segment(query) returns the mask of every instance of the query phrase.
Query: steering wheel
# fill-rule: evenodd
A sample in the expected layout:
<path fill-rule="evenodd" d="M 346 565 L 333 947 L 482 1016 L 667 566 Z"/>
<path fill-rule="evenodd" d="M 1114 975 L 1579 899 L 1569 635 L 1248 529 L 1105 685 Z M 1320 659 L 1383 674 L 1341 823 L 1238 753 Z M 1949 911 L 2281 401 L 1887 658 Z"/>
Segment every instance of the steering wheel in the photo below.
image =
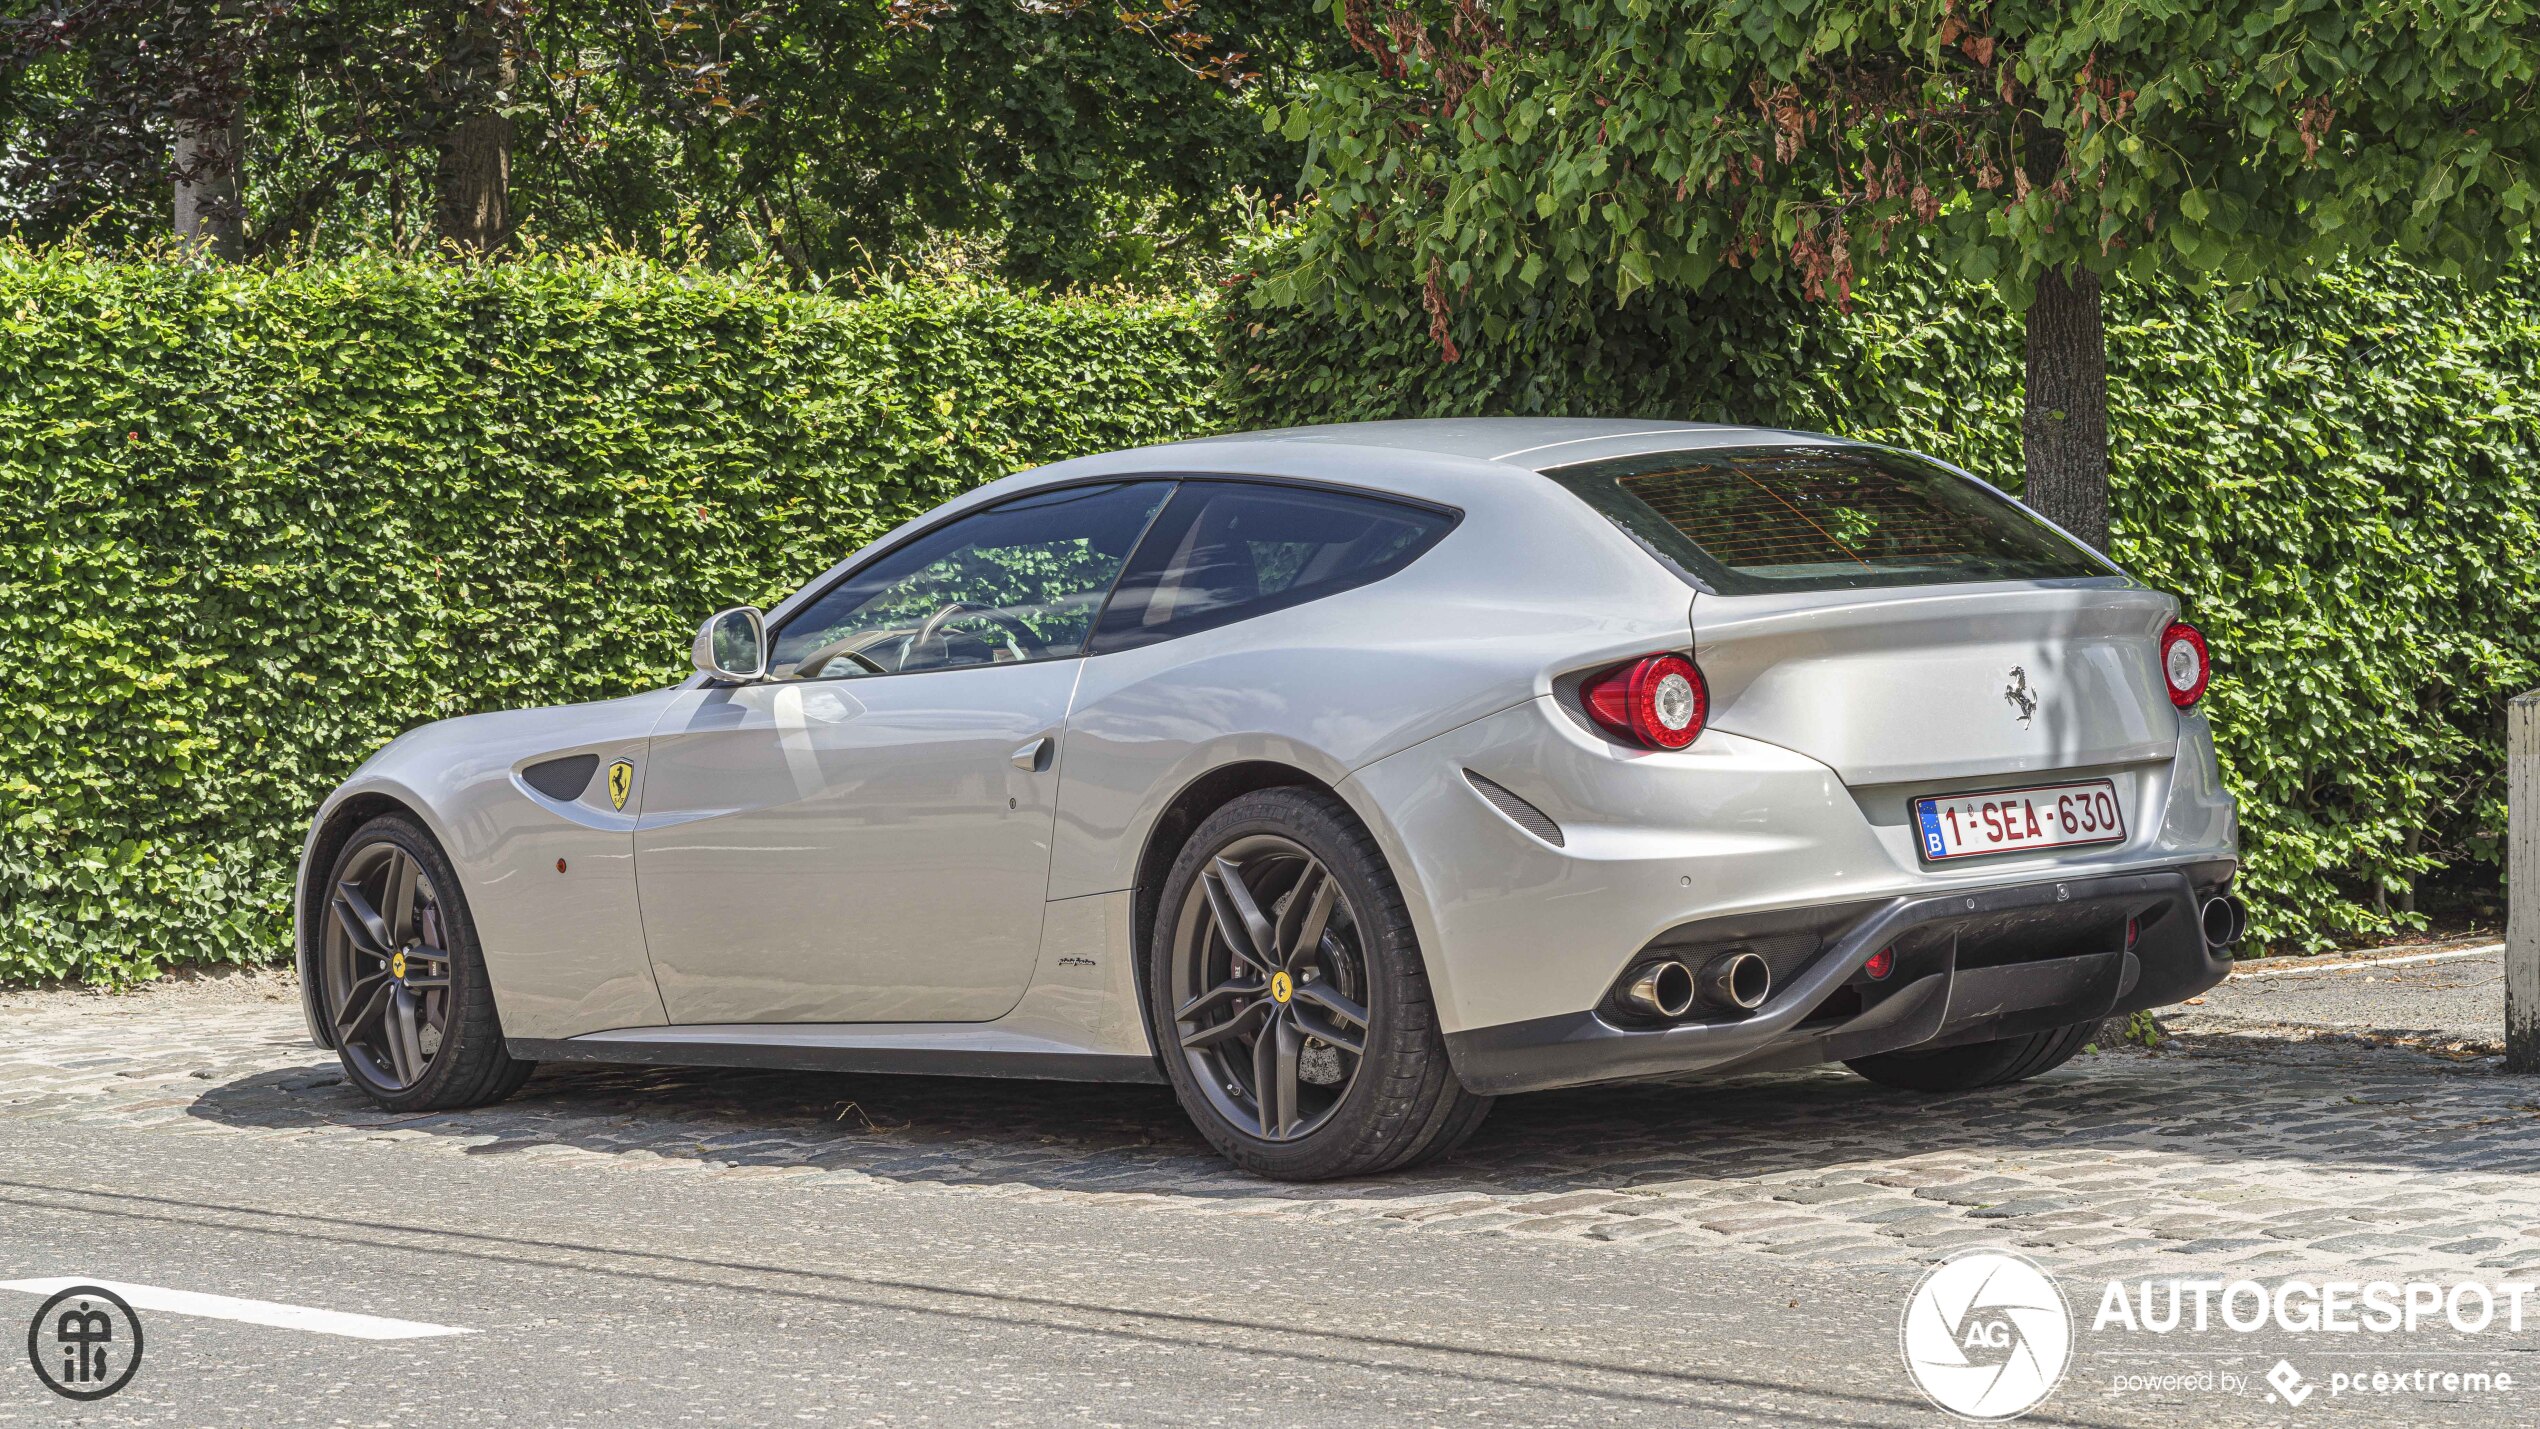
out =
<path fill-rule="evenodd" d="M 888 673 L 884 667 L 855 647 L 872 638 L 870 632 L 859 633 L 817 648 L 797 663 L 792 677 L 796 679 L 816 679 L 831 662 L 841 659 L 852 660 L 870 673 Z"/>
<path fill-rule="evenodd" d="M 912 655 L 930 645 L 949 653 L 943 640 L 943 629 L 957 618 L 967 615 L 979 618 L 1000 628 L 1005 637 L 1005 648 L 1015 661 L 1028 659 L 1024 646 L 1031 638 L 1029 631 L 1002 611 L 966 600 L 956 600 L 948 603 L 927 618 L 912 640 L 910 649 Z"/>

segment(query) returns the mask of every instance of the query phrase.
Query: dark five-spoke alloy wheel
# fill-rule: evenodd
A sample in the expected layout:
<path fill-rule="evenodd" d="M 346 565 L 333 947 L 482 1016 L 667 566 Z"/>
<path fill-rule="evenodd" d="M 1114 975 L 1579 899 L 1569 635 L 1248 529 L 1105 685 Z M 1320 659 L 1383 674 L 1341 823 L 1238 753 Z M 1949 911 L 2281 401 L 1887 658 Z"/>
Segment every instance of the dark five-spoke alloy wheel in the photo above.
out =
<path fill-rule="evenodd" d="M 1217 1111 L 1239 1128 L 1266 1141 L 1287 1141 L 1310 1134 L 1325 1123 L 1346 1095 L 1363 1063 L 1369 1014 L 1361 1002 L 1367 980 L 1352 913 L 1327 868 L 1306 848 L 1278 834 L 1248 835 L 1211 855 L 1186 902 L 1176 938 L 1175 993 L 1178 1044 Z"/>
<path fill-rule="evenodd" d="M 391 814 L 372 819 L 356 830 L 338 854 L 326 884 L 313 891 L 318 930 L 320 1001 L 352 1083 L 384 1105 L 410 1110 L 468 1106 L 498 1099 L 516 1090 L 535 1065 L 509 1057 L 504 1047 L 483 964 L 455 873 L 425 830 L 405 816 Z"/>
<path fill-rule="evenodd" d="M 1313 789 L 1279 788 L 1241 796 L 1204 821 L 1185 844 L 1159 900 L 1148 980 L 1169 1073 L 1186 1108 L 1212 1143 L 1245 1169 L 1290 1179 L 1324 1179 L 1404 1166 L 1450 1150 L 1477 1127 L 1490 1101 L 1463 1091 L 1450 1070 L 1401 894 L 1367 833 L 1338 799 Z"/>

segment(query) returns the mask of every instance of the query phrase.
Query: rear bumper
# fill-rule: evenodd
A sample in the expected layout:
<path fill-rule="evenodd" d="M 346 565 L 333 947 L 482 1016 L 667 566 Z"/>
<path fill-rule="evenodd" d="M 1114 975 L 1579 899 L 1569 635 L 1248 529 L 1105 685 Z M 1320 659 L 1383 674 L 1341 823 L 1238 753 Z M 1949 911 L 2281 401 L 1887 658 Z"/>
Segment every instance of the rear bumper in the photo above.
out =
<path fill-rule="evenodd" d="M 1595 1009 L 1643 950 L 1696 924 L 1726 918 L 1761 920 L 1812 910 L 1811 951 L 1840 931 L 1825 915 L 1845 906 L 1867 912 L 1898 898 L 1973 894 L 2012 884 L 2147 874 L 2236 859 L 2235 818 L 2200 715 L 2182 719 L 2178 751 L 2169 759 L 2115 766 L 2009 767 L 1987 778 L 1853 788 L 1828 766 L 1791 749 L 1714 729 L 1680 752 L 1622 748 L 1547 694 L 1359 769 L 1343 787 L 1376 836 L 1401 887 L 1423 950 L 1442 1028 L 1451 1034 Z M 2115 783 L 2130 837 L 2122 844 L 2001 854 L 1936 865 L 1920 859 L 1911 797 L 2099 777 Z M 1523 801 L 1514 815 L 1488 789 Z M 1797 969 L 1777 965 L 1776 980 L 1788 984 Z"/>
<path fill-rule="evenodd" d="M 1448 1033 L 1445 1039 L 1460 1082 L 1479 1094 L 1509 1093 L 1708 1070 L 1841 1060 L 1906 1048 L 1990 1040 L 2175 1002 L 2221 982 L 2233 965 L 2228 950 L 2207 945 L 2197 915 L 2201 899 L 2230 878 L 2227 860 L 2106 876 L 2031 881 L 1897 896 L 1858 912 L 1752 1016 L 1638 1028 L 1596 1009 Z M 2133 947 L 2062 943 L 2055 930 L 2135 918 L 2141 931 Z M 2034 925 L 2039 943 L 2076 949 L 2058 956 L 2000 959 L 2004 932 Z M 1871 984 L 1861 970 L 1874 952 L 1905 947 L 1890 978 Z M 1974 966 L 1961 966 L 1961 950 L 1989 943 L 1996 951 Z"/>

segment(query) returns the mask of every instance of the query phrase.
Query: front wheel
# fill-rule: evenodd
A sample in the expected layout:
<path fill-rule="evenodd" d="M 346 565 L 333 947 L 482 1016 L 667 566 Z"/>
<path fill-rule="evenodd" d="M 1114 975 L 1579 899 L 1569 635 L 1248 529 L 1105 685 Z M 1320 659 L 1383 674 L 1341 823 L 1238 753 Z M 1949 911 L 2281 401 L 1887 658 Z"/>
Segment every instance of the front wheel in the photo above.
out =
<path fill-rule="evenodd" d="M 455 871 L 424 828 L 404 814 L 385 814 L 363 824 L 343 846 L 316 898 L 321 925 L 317 966 L 320 998 L 349 1081 L 379 1104 L 398 1111 L 440 1110 L 495 1102 L 517 1090 L 536 1064 L 510 1057 L 504 1044 L 485 967 Z"/>
<path fill-rule="evenodd" d="M 2099 1023 L 2093 1020 L 2015 1037 L 1927 1051 L 1909 1050 L 1878 1054 L 1848 1061 L 1846 1065 L 1867 1079 L 1884 1086 L 1923 1092 L 1954 1092 L 2006 1084 L 2038 1076 L 2070 1060 L 2084 1046 Z"/>
<path fill-rule="evenodd" d="M 1406 1167 L 1453 1150 L 1478 1127 L 1492 1100 L 1466 1091 L 1452 1073 L 1404 901 L 1372 838 L 1337 798 L 1313 789 L 1275 788 L 1240 796 L 1195 829 L 1167 877 L 1149 947 L 1147 990 L 1167 1069 L 1182 1105 L 1211 1144 L 1241 1169 L 1285 1180 L 1324 1180 Z"/>

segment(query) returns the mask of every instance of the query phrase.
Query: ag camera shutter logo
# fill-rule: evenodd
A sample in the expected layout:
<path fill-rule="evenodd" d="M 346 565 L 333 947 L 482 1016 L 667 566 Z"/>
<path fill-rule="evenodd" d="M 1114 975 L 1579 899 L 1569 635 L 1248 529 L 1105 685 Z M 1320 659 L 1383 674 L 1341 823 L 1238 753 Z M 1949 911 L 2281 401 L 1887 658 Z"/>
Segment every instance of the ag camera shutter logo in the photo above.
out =
<path fill-rule="evenodd" d="M 2003 1250 L 1967 1250 L 1946 1257 L 1920 1280 L 1909 1301 L 1902 1325 L 1903 1358 L 1917 1386 L 1937 1407 L 1968 1420 L 2003 1420 L 2025 1413 L 2051 1395 L 2069 1366 L 2073 1330 L 2070 1309 L 2056 1283 L 2031 1260 Z"/>

